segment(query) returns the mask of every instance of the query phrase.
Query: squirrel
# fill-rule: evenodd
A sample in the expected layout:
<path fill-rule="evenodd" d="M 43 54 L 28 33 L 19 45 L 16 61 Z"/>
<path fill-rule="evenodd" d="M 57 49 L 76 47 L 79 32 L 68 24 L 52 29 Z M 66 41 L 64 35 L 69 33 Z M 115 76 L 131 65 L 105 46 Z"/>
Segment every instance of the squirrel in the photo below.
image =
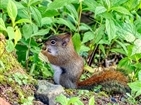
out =
<path fill-rule="evenodd" d="M 48 60 L 51 64 L 51 65 L 54 70 L 54 82 L 57 84 L 59 84 L 66 88 L 70 88 L 87 89 L 93 89 L 94 86 L 98 84 L 102 85 L 102 89 L 108 92 L 126 93 L 125 92 L 129 89 L 128 88 L 127 84 L 128 80 L 120 71 L 110 70 L 106 70 L 98 74 L 96 74 L 89 78 L 83 81 L 79 81 L 81 75 L 82 75 L 84 67 L 84 62 L 82 57 L 78 55 L 79 54 L 75 51 L 72 40 L 72 35 L 67 33 L 63 34 L 57 35 L 54 35 L 48 38 L 46 42 L 45 42 L 41 52 L 44 56 L 48 58 Z"/>

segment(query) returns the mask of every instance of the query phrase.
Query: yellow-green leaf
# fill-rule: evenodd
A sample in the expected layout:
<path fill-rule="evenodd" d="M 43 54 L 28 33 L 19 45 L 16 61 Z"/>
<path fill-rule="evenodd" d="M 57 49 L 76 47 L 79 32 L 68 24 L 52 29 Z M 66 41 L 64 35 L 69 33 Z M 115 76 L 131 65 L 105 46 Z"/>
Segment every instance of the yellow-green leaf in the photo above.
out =
<path fill-rule="evenodd" d="M 0 30 L 2 30 L 6 31 L 6 28 L 4 22 L 2 18 L 0 18 Z"/>
<path fill-rule="evenodd" d="M 15 44 L 16 46 L 17 42 L 21 39 L 21 33 L 19 28 L 17 26 L 15 33 L 15 38 L 14 36 Z"/>
<path fill-rule="evenodd" d="M 17 8 L 15 4 L 12 0 L 9 0 L 7 7 L 7 11 L 9 16 L 12 21 L 13 25 L 17 16 Z"/>

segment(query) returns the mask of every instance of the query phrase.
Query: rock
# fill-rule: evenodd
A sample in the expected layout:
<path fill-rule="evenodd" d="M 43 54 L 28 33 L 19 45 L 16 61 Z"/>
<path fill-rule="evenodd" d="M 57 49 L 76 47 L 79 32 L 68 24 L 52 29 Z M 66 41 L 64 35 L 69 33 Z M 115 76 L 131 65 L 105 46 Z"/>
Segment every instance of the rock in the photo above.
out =
<path fill-rule="evenodd" d="M 10 103 L 9 103 L 4 99 L 0 97 L 0 105 L 10 105 Z"/>
<path fill-rule="evenodd" d="M 56 96 L 57 96 L 62 93 L 64 92 L 64 90 L 62 86 L 60 85 L 55 85 L 50 83 L 45 80 L 38 80 L 37 83 L 38 81 L 37 87 L 37 91 L 35 93 L 35 98 L 39 100 L 45 104 L 46 105 L 55 105 L 56 102 L 55 101 Z"/>

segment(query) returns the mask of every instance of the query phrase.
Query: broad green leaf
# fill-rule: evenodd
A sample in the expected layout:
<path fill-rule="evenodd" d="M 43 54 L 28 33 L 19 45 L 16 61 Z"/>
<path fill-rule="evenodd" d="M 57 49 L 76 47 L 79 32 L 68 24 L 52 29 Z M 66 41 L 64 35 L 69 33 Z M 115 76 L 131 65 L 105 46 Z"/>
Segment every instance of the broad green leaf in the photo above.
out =
<path fill-rule="evenodd" d="M 115 38 L 116 36 L 116 28 L 113 20 L 111 19 L 106 19 L 106 30 L 108 37 L 108 39 L 111 43 L 111 40 Z"/>
<path fill-rule="evenodd" d="M 15 46 L 19 40 L 20 40 L 22 36 L 21 37 L 21 32 L 19 28 L 17 27 L 16 27 L 14 40 L 15 42 Z"/>
<path fill-rule="evenodd" d="M 111 9 L 120 13 L 127 15 L 131 15 L 129 11 L 127 10 L 129 9 L 127 9 L 122 6 L 118 6 L 116 7 L 112 7 Z"/>
<path fill-rule="evenodd" d="M 12 52 L 14 50 L 15 46 L 13 42 L 11 41 L 13 40 L 7 40 L 6 43 L 6 48 L 7 52 Z"/>
<path fill-rule="evenodd" d="M 76 29 L 73 24 L 69 21 L 66 20 L 62 18 L 59 18 L 54 21 L 59 24 L 63 24 L 70 28 L 72 30 L 76 30 Z"/>
<path fill-rule="evenodd" d="M 23 19 L 30 19 L 30 16 L 27 8 L 21 8 L 23 9 L 19 9 L 18 12 L 18 16 L 22 18 Z"/>
<path fill-rule="evenodd" d="M 121 42 L 117 40 L 115 40 L 123 49 L 124 50 L 126 55 L 128 55 L 129 49 L 128 51 L 126 45 L 125 45 Z"/>
<path fill-rule="evenodd" d="M 17 21 L 16 22 L 15 24 L 28 23 L 32 24 L 30 23 L 33 23 L 28 19 L 21 19 Z"/>
<path fill-rule="evenodd" d="M 89 100 L 89 105 L 95 105 L 95 103 L 94 96 L 92 96 Z"/>
<path fill-rule="evenodd" d="M 5 23 L 4 22 L 2 18 L 0 18 L 0 30 L 2 30 L 6 31 Z"/>
<path fill-rule="evenodd" d="M 42 29 L 37 32 L 31 35 L 31 37 L 35 36 L 44 35 L 48 33 L 49 31 L 49 29 Z"/>
<path fill-rule="evenodd" d="M 34 5 L 36 5 L 42 2 L 42 0 L 29 0 L 29 6 Z"/>
<path fill-rule="evenodd" d="M 0 0 L 0 9 L 5 9 L 6 10 L 8 3 L 9 0 Z"/>
<path fill-rule="evenodd" d="M 57 10 L 45 10 L 42 14 L 43 17 L 51 17 L 56 16 L 60 14 Z"/>
<path fill-rule="evenodd" d="M 73 18 L 74 16 L 77 21 L 78 19 L 78 14 L 74 6 L 75 5 L 69 4 L 71 5 L 67 5 L 66 8 L 69 10 L 67 11 L 71 11 L 70 12 L 73 16 Z"/>
<path fill-rule="evenodd" d="M 141 39 L 137 39 L 136 41 L 135 39 L 134 45 L 136 46 L 134 46 L 132 51 L 132 55 L 139 53 L 141 53 Z"/>
<path fill-rule="evenodd" d="M 17 16 L 17 8 L 15 4 L 12 0 L 10 0 L 8 1 L 7 10 L 8 14 L 12 21 L 13 25 L 14 25 L 15 20 Z"/>
<path fill-rule="evenodd" d="M 75 0 L 55 0 L 51 3 L 50 3 L 47 9 L 51 9 L 50 10 L 54 9 L 58 9 L 68 4 L 69 4 Z"/>
<path fill-rule="evenodd" d="M 135 40 L 135 36 L 131 33 L 127 31 L 126 30 L 124 37 L 127 42 L 133 42 Z"/>
<path fill-rule="evenodd" d="M 108 10 L 109 10 L 111 6 L 110 0 L 105 0 L 106 6 L 107 4 Z"/>
<path fill-rule="evenodd" d="M 99 26 L 95 31 L 95 37 L 93 41 L 94 44 L 99 44 L 100 40 L 101 40 L 105 33 L 105 26 L 103 25 Z"/>
<path fill-rule="evenodd" d="M 79 53 L 82 52 L 87 52 L 91 49 L 90 48 L 84 45 L 81 45 Z"/>
<path fill-rule="evenodd" d="M 107 11 L 107 9 L 103 6 L 97 6 L 95 10 L 95 16 L 96 16 Z"/>
<path fill-rule="evenodd" d="M 39 28 L 36 24 L 32 23 L 34 24 L 31 24 L 33 32 L 34 33 L 38 32 Z"/>
<path fill-rule="evenodd" d="M 125 58 L 121 59 L 118 65 L 118 67 L 124 70 L 128 70 L 126 71 L 131 73 L 134 69 L 135 71 L 135 68 L 133 64 L 131 62 L 126 56 Z"/>
<path fill-rule="evenodd" d="M 83 31 L 87 31 L 88 30 L 92 31 L 91 27 L 84 23 L 81 23 L 79 27 L 79 30 Z"/>
<path fill-rule="evenodd" d="M 73 98 L 69 98 L 71 99 L 69 100 L 67 105 L 84 105 L 80 100 L 78 97 L 71 97 Z"/>
<path fill-rule="evenodd" d="M 74 47 L 77 52 L 81 51 L 80 50 L 81 44 L 80 34 L 79 33 L 75 33 L 73 36 L 73 39 L 72 37 L 73 41 Z"/>
<path fill-rule="evenodd" d="M 41 26 L 41 22 L 42 16 L 40 12 L 37 8 L 33 7 L 29 8 L 31 9 L 33 18 L 38 26 L 40 27 Z"/>
<path fill-rule="evenodd" d="M 13 27 L 9 26 L 8 28 L 7 26 L 7 31 L 9 39 L 10 40 L 14 39 L 15 35 L 15 33 Z"/>
<path fill-rule="evenodd" d="M 74 104 L 80 99 L 77 97 L 73 97 L 71 98 L 70 98 L 69 102 L 68 100 L 68 105 Z"/>
<path fill-rule="evenodd" d="M 82 43 L 85 43 L 93 39 L 94 37 L 94 33 L 93 33 L 90 31 L 89 31 L 85 33 L 84 34 L 83 38 Z"/>
<path fill-rule="evenodd" d="M 56 101 L 60 103 L 62 105 L 68 105 L 68 101 L 67 97 L 62 94 L 60 94 L 60 95 L 56 97 Z"/>
<path fill-rule="evenodd" d="M 22 28 L 23 35 L 25 38 L 26 39 L 30 38 L 33 32 L 33 28 L 32 25 L 28 24 L 25 24 Z"/>
<path fill-rule="evenodd" d="M 88 8 L 86 9 L 94 12 L 96 7 L 97 5 L 98 7 L 98 5 L 97 1 L 91 0 L 84 0 L 83 4 L 84 3 Z"/>
<path fill-rule="evenodd" d="M 51 20 L 53 19 L 49 17 L 46 17 L 42 18 L 41 22 L 41 26 L 48 25 L 50 25 L 53 21 Z"/>
<path fill-rule="evenodd" d="M 111 2 L 112 6 L 118 6 L 123 4 L 129 0 L 112 0 Z"/>
<path fill-rule="evenodd" d="M 136 82 L 128 83 L 128 84 L 130 88 L 131 88 L 133 92 L 136 92 L 136 96 L 135 97 L 139 96 L 140 94 L 141 96 L 141 81 L 134 81 Z"/>

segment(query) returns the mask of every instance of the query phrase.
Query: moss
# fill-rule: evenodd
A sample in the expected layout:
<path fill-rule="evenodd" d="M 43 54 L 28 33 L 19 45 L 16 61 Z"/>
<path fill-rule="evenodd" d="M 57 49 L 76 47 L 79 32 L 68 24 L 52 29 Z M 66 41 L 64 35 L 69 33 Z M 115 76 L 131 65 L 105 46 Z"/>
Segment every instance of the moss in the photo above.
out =
<path fill-rule="evenodd" d="M 2 39 L 0 34 L 0 37 L 0 68 L 0 97 L 3 97 L 12 104 L 22 104 L 23 102 L 22 103 L 23 98 L 28 98 L 29 96 L 33 96 L 34 90 L 33 81 L 35 81 L 31 76 L 27 75 L 25 71 L 21 65 L 17 60 L 14 53 L 12 52 L 10 53 L 6 51 L 5 39 L 4 38 Z M 17 73 L 21 75 L 19 77 L 15 75 Z M 24 78 L 21 78 L 22 77 Z"/>

